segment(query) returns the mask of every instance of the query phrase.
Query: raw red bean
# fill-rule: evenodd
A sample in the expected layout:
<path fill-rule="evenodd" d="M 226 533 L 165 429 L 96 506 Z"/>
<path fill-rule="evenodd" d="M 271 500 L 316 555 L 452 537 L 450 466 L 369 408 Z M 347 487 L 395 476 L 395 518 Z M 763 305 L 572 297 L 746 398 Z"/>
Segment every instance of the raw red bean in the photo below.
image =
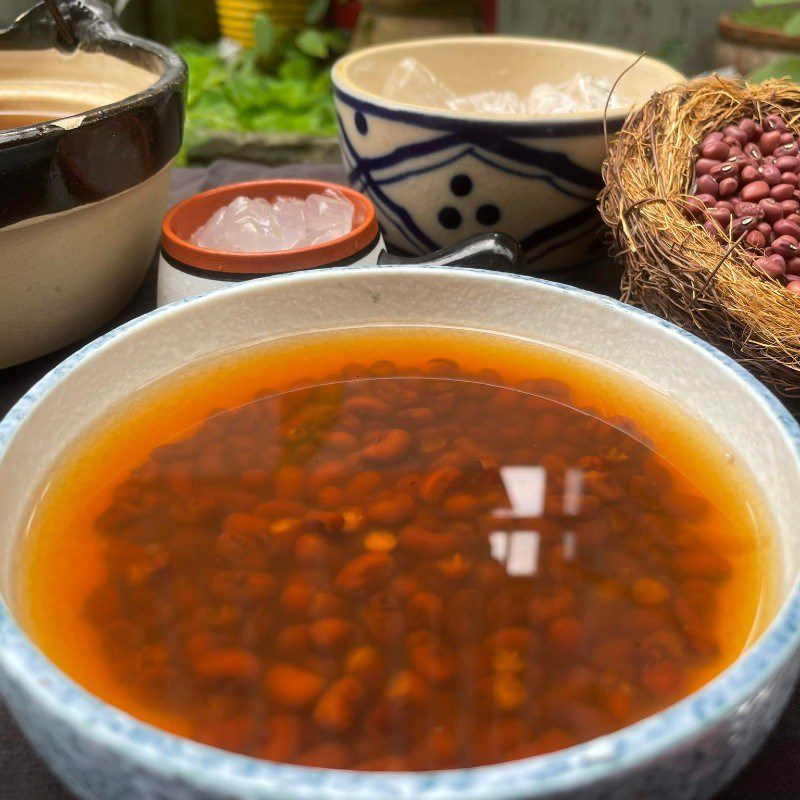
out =
<path fill-rule="evenodd" d="M 723 228 L 727 228 L 730 223 L 732 215 L 728 209 L 722 208 L 714 208 L 702 213 L 703 218 L 706 214 Z"/>
<path fill-rule="evenodd" d="M 786 273 L 793 276 L 800 275 L 800 257 L 796 256 L 786 261 Z"/>
<path fill-rule="evenodd" d="M 702 220 L 706 218 L 708 209 L 699 199 L 698 197 L 690 197 L 686 200 L 685 209 L 686 216 L 696 220 Z"/>
<path fill-rule="evenodd" d="M 795 187 L 787 183 L 783 183 L 772 187 L 769 191 L 769 196 L 778 201 L 783 201 L 792 199 L 795 191 Z"/>
<path fill-rule="evenodd" d="M 780 236 L 773 241 L 771 247 L 775 253 L 784 257 L 785 258 L 790 258 L 796 255 L 798 251 L 798 240 L 790 236 Z"/>
<path fill-rule="evenodd" d="M 762 210 L 764 215 L 764 219 L 767 223 L 772 224 L 783 217 L 784 213 L 782 208 L 778 202 L 773 198 L 765 198 L 759 201 L 758 205 Z"/>
<path fill-rule="evenodd" d="M 744 185 L 760 179 L 760 174 L 757 167 L 754 165 L 748 165 L 740 168 L 740 180 Z"/>
<path fill-rule="evenodd" d="M 733 238 L 737 239 L 749 231 L 753 231 L 757 225 L 757 221 L 755 217 L 742 217 L 734 219 L 731 232 Z"/>
<path fill-rule="evenodd" d="M 718 189 L 719 196 L 726 197 L 733 195 L 739 190 L 739 183 L 736 178 L 726 177 L 720 181 Z"/>
<path fill-rule="evenodd" d="M 764 130 L 769 131 L 775 130 L 781 132 L 786 131 L 786 126 L 782 119 L 777 115 L 769 115 L 764 118 Z"/>
<path fill-rule="evenodd" d="M 720 161 L 722 161 L 728 158 L 730 151 L 730 146 L 719 140 L 703 144 L 701 151 L 703 157 Z"/>
<path fill-rule="evenodd" d="M 757 230 L 751 230 L 746 237 L 746 242 L 751 248 L 762 249 L 766 243 L 766 239 L 764 235 Z"/>
<path fill-rule="evenodd" d="M 774 165 L 768 164 L 759 168 L 761 179 L 765 181 L 768 186 L 772 187 L 781 183 L 781 174 L 779 169 Z"/>
<path fill-rule="evenodd" d="M 741 193 L 742 199 L 748 202 L 756 202 L 770 195 L 770 187 L 765 181 L 759 180 L 748 184 L 742 188 Z"/>
<path fill-rule="evenodd" d="M 799 179 L 797 174 L 792 172 L 785 172 L 781 174 L 781 183 L 786 183 L 791 185 L 797 188 L 800 183 Z"/>
<path fill-rule="evenodd" d="M 793 214 L 788 214 L 785 218 L 790 221 L 796 224 L 800 225 L 800 214 L 796 213 L 791 213 Z"/>
<path fill-rule="evenodd" d="M 748 136 L 742 128 L 736 125 L 730 125 L 723 129 L 723 134 L 732 138 L 739 142 L 740 145 L 744 145 L 748 140 Z"/>
<path fill-rule="evenodd" d="M 709 194 L 698 194 L 693 197 L 698 200 L 705 206 L 709 208 L 714 207 L 719 204 L 715 197 Z"/>
<path fill-rule="evenodd" d="M 714 142 L 721 141 L 725 134 L 720 131 L 715 131 L 706 135 L 701 142 L 701 147 Z"/>
<path fill-rule="evenodd" d="M 800 160 L 796 156 L 782 155 L 776 158 L 775 165 L 781 172 L 790 171 L 796 173 L 800 168 Z"/>
<path fill-rule="evenodd" d="M 744 149 L 744 154 L 755 161 L 760 162 L 762 158 L 762 154 L 758 146 L 754 144 L 747 144 Z"/>
<path fill-rule="evenodd" d="M 800 146 L 797 142 L 792 141 L 788 143 L 782 144 L 776 153 L 776 155 L 785 156 L 797 156 Z"/>
<path fill-rule="evenodd" d="M 704 175 L 697 178 L 696 185 L 697 194 L 706 194 L 716 198 L 719 193 L 719 186 L 716 180 L 708 175 Z"/>
<path fill-rule="evenodd" d="M 717 241 L 722 242 L 726 241 L 727 236 L 722 230 L 716 222 L 710 220 L 704 223 L 704 227 Z"/>
<path fill-rule="evenodd" d="M 756 267 L 764 271 L 768 275 L 773 278 L 781 277 L 784 273 L 784 271 L 777 262 L 774 261 L 772 257 L 765 257 L 758 258 L 755 262 Z"/>
<path fill-rule="evenodd" d="M 701 158 L 696 162 L 695 169 L 695 174 L 698 176 L 708 174 L 712 169 L 720 164 L 720 162 L 713 159 Z"/>
<path fill-rule="evenodd" d="M 719 181 L 727 177 L 736 177 L 739 172 L 739 168 L 737 164 L 727 162 L 717 164 L 709 170 L 708 174 L 716 180 Z"/>
<path fill-rule="evenodd" d="M 763 210 L 759 204 L 748 202 L 733 202 L 733 212 L 737 217 L 752 216 L 762 219 L 764 215 Z"/>
<path fill-rule="evenodd" d="M 756 122 L 751 118 L 743 118 L 738 124 L 740 128 L 745 134 L 748 140 L 754 139 L 756 135 Z"/>
<path fill-rule="evenodd" d="M 782 219 L 777 221 L 773 226 L 773 230 L 778 237 L 788 235 L 799 241 L 800 241 L 800 226 L 786 219 Z"/>
<path fill-rule="evenodd" d="M 787 215 L 798 212 L 800 209 L 800 203 L 793 199 L 789 200 L 779 201 L 784 214 Z"/>
<path fill-rule="evenodd" d="M 770 225 L 766 222 L 759 222 L 756 228 L 757 231 L 761 233 L 764 237 L 765 241 L 769 241 L 772 234 L 772 229 Z"/>
<path fill-rule="evenodd" d="M 800 280 L 795 280 L 797 281 L 792 281 L 787 284 L 786 289 L 791 293 L 798 295 L 800 295 Z"/>
<path fill-rule="evenodd" d="M 779 131 L 771 130 L 762 134 L 759 140 L 759 149 L 763 155 L 770 155 L 781 143 L 781 136 Z"/>

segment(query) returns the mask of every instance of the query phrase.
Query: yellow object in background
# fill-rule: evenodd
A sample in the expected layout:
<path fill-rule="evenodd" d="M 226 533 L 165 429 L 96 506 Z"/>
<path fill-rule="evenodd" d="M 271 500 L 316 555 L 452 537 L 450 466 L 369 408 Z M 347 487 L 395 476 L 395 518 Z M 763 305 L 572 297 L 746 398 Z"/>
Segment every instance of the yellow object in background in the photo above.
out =
<path fill-rule="evenodd" d="M 255 44 L 253 28 L 254 17 L 259 13 L 266 13 L 276 27 L 291 30 L 300 30 L 304 25 L 309 0 L 216 0 L 217 14 L 222 35 L 238 42 L 245 47 L 251 47 Z"/>

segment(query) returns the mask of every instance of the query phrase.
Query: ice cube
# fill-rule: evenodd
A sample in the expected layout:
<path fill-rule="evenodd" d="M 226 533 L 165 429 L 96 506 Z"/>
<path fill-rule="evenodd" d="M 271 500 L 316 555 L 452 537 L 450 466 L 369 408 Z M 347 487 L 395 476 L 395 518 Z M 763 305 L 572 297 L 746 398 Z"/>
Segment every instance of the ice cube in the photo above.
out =
<path fill-rule="evenodd" d="M 507 115 L 524 114 L 526 110 L 526 105 L 516 93 L 509 91 L 489 91 L 480 93 L 448 99 L 446 105 L 448 109 L 456 111 L 490 114 Z"/>
<path fill-rule="evenodd" d="M 224 249 L 225 238 L 222 232 L 223 221 L 229 208 L 226 206 L 217 210 L 207 222 L 207 223 L 196 230 L 190 239 L 192 243 L 200 247 L 219 250 Z"/>
<path fill-rule="evenodd" d="M 322 194 L 312 194 L 306 200 L 306 221 L 307 227 L 306 234 L 309 245 L 320 244 L 343 236 L 351 230 L 354 210 L 353 205 L 340 193 L 328 189 Z"/>
<path fill-rule="evenodd" d="M 353 229 L 354 205 L 339 192 L 327 188 L 323 193 L 310 195 L 306 200 L 279 195 L 272 204 L 263 198 L 237 197 L 228 205 L 216 211 L 205 224 L 199 227 L 190 238 L 193 243 L 204 248 L 232 252 L 271 252 L 306 247 L 342 237 Z"/>
<path fill-rule="evenodd" d="M 412 57 L 407 57 L 394 66 L 387 77 L 382 88 L 382 95 L 389 100 L 418 104 L 442 108 L 446 106 L 448 100 L 455 98 L 455 94 L 442 82 L 435 76 L 433 72 L 416 59 Z"/>
<path fill-rule="evenodd" d="M 527 113 L 538 115 L 549 115 L 571 113 L 577 110 L 577 106 L 574 100 L 566 93 L 554 85 L 545 83 L 532 87 L 527 99 Z"/>
<path fill-rule="evenodd" d="M 305 202 L 297 198 L 282 196 L 278 196 L 275 201 L 273 207 L 276 223 L 282 234 L 282 249 L 286 250 L 299 247 L 305 240 L 306 233 Z"/>

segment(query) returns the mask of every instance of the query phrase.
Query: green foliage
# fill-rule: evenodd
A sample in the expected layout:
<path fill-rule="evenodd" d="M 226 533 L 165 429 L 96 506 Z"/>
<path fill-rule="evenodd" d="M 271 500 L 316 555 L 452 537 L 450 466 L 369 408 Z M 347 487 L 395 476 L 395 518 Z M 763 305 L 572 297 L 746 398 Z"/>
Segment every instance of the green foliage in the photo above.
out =
<path fill-rule="evenodd" d="M 305 16 L 305 20 L 308 25 L 317 25 L 321 23 L 327 14 L 330 4 L 330 0 L 310 0 Z"/>
<path fill-rule="evenodd" d="M 765 30 L 779 31 L 792 36 L 800 35 L 800 11 L 797 0 L 753 0 L 754 7 L 732 12 L 731 17 L 737 23 Z"/>
<path fill-rule="evenodd" d="M 297 132 L 318 135 L 335 135 L 336 129 L 330 74 L 330 60 L 347 48 L 348 38 L 342 31 L 307 29 L 291 37 L 274 27 L 266 15 L 261 14 L 255 19 L 254 32 L 256 44 L 252 50 L 242 52 L 230 61 L 221 59 L 217 46 L 190 41 L 178 42 L 175 47 L 190 67 L 184 147 L 180 160 L 185 163 L 185 152 L 203 141 L 214 131 L 275 132 Z"/>
<path fill-rule="evenodd" d="M 750 72 L 746 77 L 751 82 L 759 82 L 771 78 L 780 78 L 787 77 L 796 81 L 800 81 L 800 57 L 783 57 L 774 60 Z"/>
<path fill-rule="evenodd" d="M 257 60 L 262 64 L 269 64 L 277 54 L 279 42 L 279 35 L 278 31 L 272 23 L 269 17 L 264 13 L 257 13 L 254 18 L 254 24 L 253 28 L 255 41 L 254 52 Z"/>
<path fill-rule="evenodd" d="M 787 21 L 783 28 L 784 33 L 791 36 L 795 36 L 800 35 L 800 11 L 796 11 Z"/>
<path fill-rule="evenodd" d="M 310 28 L 300 32 L 296 39 L 295 44 L 299 50 L 309 56 L 324 59 L 328 57 L 329 53 L 328 43 L 323 33 L 316 29 Z"/>

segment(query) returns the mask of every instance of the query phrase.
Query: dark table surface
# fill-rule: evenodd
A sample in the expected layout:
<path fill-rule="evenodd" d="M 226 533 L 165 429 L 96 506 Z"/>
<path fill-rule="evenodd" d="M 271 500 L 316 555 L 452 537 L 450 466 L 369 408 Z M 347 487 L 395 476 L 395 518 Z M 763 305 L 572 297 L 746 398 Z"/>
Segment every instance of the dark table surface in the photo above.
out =
<path fill-rule="evenodd" d="M 777 727 L 762 750 L 745 770 L 717 796 L 716 800 L 800 800 L 800 689 L 798 689 Z M 0 800 L 74 800 L 73 796 L 63 788 L 23 738 L 0 699 Z M 312 177 L 344 182 L 343 172 L 338 165 L 309 165 L 268 168 L 228 161 L 218 161 L 205 169 L 176 169 L 173 174 L 170 203 L 174 203 L 192 194 L 222 184 L 265 177 Z M 0 370 L 0 417 L 45 373 L 85 342 L 79 342 L 58 352 L 16 367 Z M 546 277 L 612 296 L 617 296 L 619 274 L 610 262 L 602 261 L 576 271 L 562 271 Z M 137 295 L 110 328 L 155 307 L 155 262 Z"/>

